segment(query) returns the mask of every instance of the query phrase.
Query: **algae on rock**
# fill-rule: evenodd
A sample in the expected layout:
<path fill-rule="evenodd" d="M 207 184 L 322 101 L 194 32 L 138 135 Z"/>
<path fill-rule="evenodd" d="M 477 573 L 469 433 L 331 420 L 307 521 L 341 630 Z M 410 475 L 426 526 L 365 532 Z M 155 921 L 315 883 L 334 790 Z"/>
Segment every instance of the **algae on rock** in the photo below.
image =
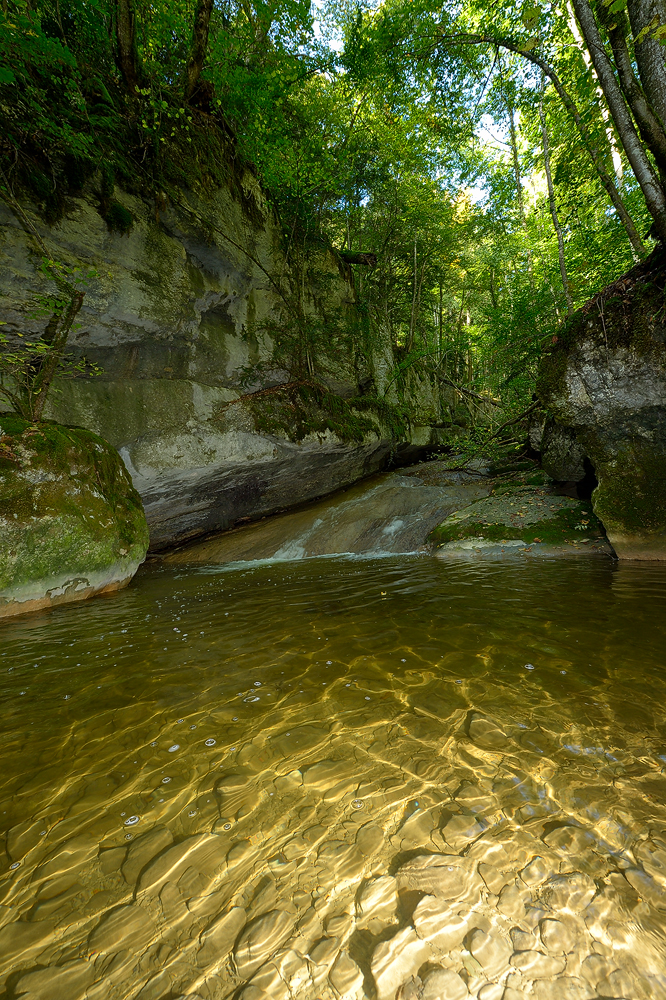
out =
<path fill-rule="evenodd" d="M 0 427 L 0 617 L 83 599 L 97 593 L 118 590 L 129 582 L 144 558 L 148 547 L 148 531 L 141 500 L 118 453 L 109 444 L 90 431 L 49 422 L 32 423 L 12 414 L 1 414 Z"/>

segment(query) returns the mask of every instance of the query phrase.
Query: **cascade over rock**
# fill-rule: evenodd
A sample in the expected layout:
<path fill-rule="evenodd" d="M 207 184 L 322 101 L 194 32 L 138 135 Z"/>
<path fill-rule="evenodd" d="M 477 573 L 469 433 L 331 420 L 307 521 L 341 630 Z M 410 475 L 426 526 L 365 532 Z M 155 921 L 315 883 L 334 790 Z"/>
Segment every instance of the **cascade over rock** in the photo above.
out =
<path fill-rule="evenodd" d="M 144 503 L 153 549 L 159 549 L 321 496 L 379 469 L 397 447 L 409 461 L 441 440 L 441 392 L 425 378 L 408 369 L 396 394 L 395 361 L 389 337 L 371 332 L 356 305 L 350 267 L 323 245 L 310 246 L 300 278 L 286 259 L 280 226 L 252 173 L 248 169 L 211 192 L 180 191 L 153 203 L 115 188 L 115 196 L 133 221 L 128 233 L 111 232 L 100 214 L 96 179 L 68 203 L 63 220 L 48 228 L 29 204 L 25 212 L 59 261 L 95 269 L 69 346 L 103 368 L 100 378 L 78 378 L 52 394 L 46 414 L 51 418 L 95 431 L 119 450 Z M 29 236 L 6 206 L 0 203 L 0 289 L 5 333 L 40 331 L 44 323 L 33 316 L 36 297 L 45 290 Z"/>
<path fill-rule="evenodd" d="M 644 261 L 602 291 L 577 312 L 542 363 L 538 393 L 561 427 L 572 429 L 581 448 L 592 462 L 599 484 L 593 494 L 593 504 L 619 559 L 666 560 L 666 304 L 663 297 L 666 280 L 666 249 L 659 247 Z"/>

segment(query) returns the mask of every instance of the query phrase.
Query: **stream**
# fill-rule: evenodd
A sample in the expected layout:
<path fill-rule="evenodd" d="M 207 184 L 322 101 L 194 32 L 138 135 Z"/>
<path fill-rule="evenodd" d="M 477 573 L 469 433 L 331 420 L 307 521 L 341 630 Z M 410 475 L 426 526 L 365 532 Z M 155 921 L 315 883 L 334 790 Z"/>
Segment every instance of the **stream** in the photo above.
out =
<path fill-rule="evenodd" d="M 0 1000 L 177 1000 L 288 1000 L 466 1000 L 586 1000 L 594 998 L 666 999 L 666 568 L 597 558 L 440 561 L 420 552 L 428 526 L 486 490 L 474 477 L 445 482 L 425 466 L 380 477 L 311 508 L 235 531 L 143 568 L 126 591 L 3 623 L 0 668 L 3 748 L 0 799 Z"/>

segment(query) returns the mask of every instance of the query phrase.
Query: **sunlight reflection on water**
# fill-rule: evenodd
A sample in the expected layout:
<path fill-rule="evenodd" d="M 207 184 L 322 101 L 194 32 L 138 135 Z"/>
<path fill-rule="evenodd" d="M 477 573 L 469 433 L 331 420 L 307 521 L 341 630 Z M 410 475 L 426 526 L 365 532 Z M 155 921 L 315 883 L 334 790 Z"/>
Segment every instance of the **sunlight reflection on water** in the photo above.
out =
<path fill-rule="evenodd" d="M 600 561 L 443 564 L 427 558 L 390 557 L 379 560 L 326 559 L 183 570 L 146 567 L 126 592 L 2 625 L 3 768 L 0 778 L 0 987 L 8 996 L 160 999 L 193 993 L 204 998 L 320 997 L 475 996 L 482 1000 L 517 998 L 666 997 L 666 777 L 665 569 Z"/>

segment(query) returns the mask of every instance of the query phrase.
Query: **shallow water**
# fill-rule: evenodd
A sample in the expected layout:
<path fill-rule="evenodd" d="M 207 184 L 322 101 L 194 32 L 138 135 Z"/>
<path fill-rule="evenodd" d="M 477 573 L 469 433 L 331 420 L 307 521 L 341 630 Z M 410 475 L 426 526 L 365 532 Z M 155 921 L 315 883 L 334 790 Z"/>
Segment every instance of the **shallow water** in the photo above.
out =
<path fill-rule="evenodd" d="M 148 567 L 123 593 L 2 625 L 0 822 L 6 850 L 0 856 L 0 996 L 72 1000 L 79 998 L 301 998 L 505 998 L 666 997 L 666 570 L 599 560 L 443 564 L 429 557 L 369 559 L 319 559 L 233 566 L 223 570 Z"/>

